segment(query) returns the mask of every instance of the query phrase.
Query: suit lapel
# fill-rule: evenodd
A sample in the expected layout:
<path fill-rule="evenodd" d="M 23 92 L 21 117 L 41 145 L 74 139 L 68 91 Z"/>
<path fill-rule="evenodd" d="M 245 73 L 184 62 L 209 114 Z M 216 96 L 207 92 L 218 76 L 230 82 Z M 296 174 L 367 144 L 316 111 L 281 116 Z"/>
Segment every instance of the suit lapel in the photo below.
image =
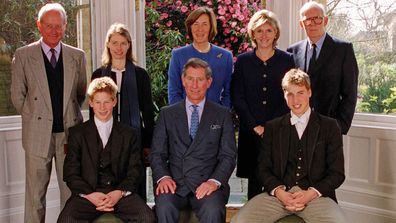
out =
<path fill-rule="evenodd" d="M 90 155 L 91 159 L 92 165 L 96 171 L 96 169 L 98 161 L 99 153 L 103 147 L 102 142 L 99 135 L 98 131 L 94 122 L 94 119 L 91 119 L 87 122 L 89 130 L 87 131 L 86 132 L 86 138 L 88 147 L 88 151 Z"/>
<path fill-rule="evenodd" d="M 314 73 L 318 70 L 319 70 L 322 65 L 323 65 L 328 61 L 329 61 L 331 55 L 332 55 L 335 48 L 333 39 L 327 34 L 323 42 L 322 48 L 321 48 L 319 56 L 316 64 L 313 71 Z"/>
<path fill-rule="evenodd" d="M 290 150 L 290 135 L 291 129 L 295 126 L 291 126 L 290 119 L 290 113 L 281 120 L 281 125 L 279 135 L 280 150 L 281 168 L 281 175 L 283 176 L 286 170 L 287 163 L 288 159 L 288 155 Z"/>
<path fill-rule="evenodd" d="M 37 85 L 38 85 L 43 97 L 45 103 L 50 111 L 52 111 L 50 94 L 49 89 L 47 76 L 45 66 L 44 59 L 40 43 L 40 41 L 36 41 L 38 42 L 35 42 L 32 49 L 32 53 L 29 58 L 29 60 L 31 63 L 31 67 L 35 69 L 30 70 L 37 81 Z"/>
<path fill-rule="evenodd" d="M 114 174 L 117 174 L 118 172 L 117 170 L 119 161 L 122 154 L 121 152 L 123 143 L 123 138 L 120 131 L 120 124 L 115 120 L 114 119 L 112 130 L 109 138 L 109 142 L 111 142 L 107 144 L 112 147 L 110 149 L 112 169 Z M 116 178 L 118 177 L 117 175 Z"/>
<path fill-rule="evenodd" d="M 317 114 L 316 113 L 312 111 L 311 115 L 310 116 L 308 124 L 306 128 L 308 134 L 307 145 L 307 152 L 306 156 L 308 163 L 307 161 L 307 166 L 309 170 L 312 162 L 312 161 L 315 148 L 318 138 L 320 127 Z"/>
<path fill-rule="evenodd" d="M 189 134 L 188 122 L 187 118 L 187 114 L 185 105 L 185 101 L 184 99 L 184 103 L 180 103 L 177 105 L 178 107 L 173 115 L 173 121 L 174 119 L 176 123 L 175 125 L 176 127 L 175 132 L 176 130 L 176 135 L 180 136 L 181 141 L 186 145 L 190 145 L 191 143 L 191 138 Z M 182 147 L 185 148 L 187 147 Z M 183 153 L 185 152 L 184 150 Z"/>
<path fill-rule="evenodd" d="M 64 114 L 66 111 L 67 105 L 70 101 L 68 100 L 71 96 L 71 92 L 72 90 L 76 72 L 74 72 L 75 66 L 74 60 L 69 50 L 69 47 L 65 46 L 62 42 L 61 45 L 62 49 L 61 49 L 63 61 L 64 79 L 64 93 L 63 91 L 64 97 L 63 104 Z"/>
<path fill-rule="evenodd" d="M 297 67 L 301 67 L 299 68 L 302 69 L 306 70 L 308 64 L 306 64 L 307 51 L 308 40 L 304 40 L 299 46 L 299 47 L 301 49 L 297 50 L 297 53 L 295 57 L 296 58 L 295 61 Z"/>

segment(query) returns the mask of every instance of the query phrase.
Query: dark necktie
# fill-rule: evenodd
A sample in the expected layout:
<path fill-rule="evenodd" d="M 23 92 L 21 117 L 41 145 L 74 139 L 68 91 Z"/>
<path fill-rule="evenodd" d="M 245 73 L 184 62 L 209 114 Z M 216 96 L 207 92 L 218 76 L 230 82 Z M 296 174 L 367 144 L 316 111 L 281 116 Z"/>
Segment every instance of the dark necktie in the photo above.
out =
<path fill-rule="evenodd" d="M 190 131 L 190 135 L 193 140 L 196 134 L 198 129 L 199 121 L 198 106 L 196 105 L 191 105 L 191 106 L 193 109 L 191 116 Z"/>
<path fill-rule="evenodd" d="M 309 66 L 308 73 L 310 75 L 312 75 L 314 69 L 316 64 L 316 44 L 312 44 L 313 51 L 312 56 L 309 62 Z"/>
<path fill-rule="evenodd" d="M 50 62 L 53 68 L 55 68 L 57 63 L 55 52 L 55 49 L 51 48 L 50 50 L 52 54 L 50 60 Z"/>

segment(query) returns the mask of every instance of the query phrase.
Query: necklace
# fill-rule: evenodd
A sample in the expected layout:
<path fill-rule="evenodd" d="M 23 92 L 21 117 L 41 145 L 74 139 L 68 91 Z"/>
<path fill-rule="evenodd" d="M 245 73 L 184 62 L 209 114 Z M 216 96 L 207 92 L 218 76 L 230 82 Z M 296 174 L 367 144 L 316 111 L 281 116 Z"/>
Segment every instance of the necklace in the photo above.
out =
<path fill-rule="evenodd" d="M 193 42 L 193 46 L 198 52 L 202 53 L 206 53 L 210 51 L 211 46 L 210 42 L 207 47 L 203 50 L 198 49 L 198 48 Z"/>

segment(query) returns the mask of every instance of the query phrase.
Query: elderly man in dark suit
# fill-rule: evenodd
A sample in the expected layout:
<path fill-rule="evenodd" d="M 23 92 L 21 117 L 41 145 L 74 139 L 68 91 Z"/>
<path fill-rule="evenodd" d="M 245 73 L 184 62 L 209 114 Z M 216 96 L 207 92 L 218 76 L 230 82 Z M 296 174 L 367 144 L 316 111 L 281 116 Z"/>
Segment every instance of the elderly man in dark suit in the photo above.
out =
<path fill-rule="evenodd" d="M 296 214 L 307 222 L 324 223 L 347 223 L 345 216 L 336 202 L 335 189 L 341 185 L 345 178 L 342 136 L 335 120 L 311 110 L 309 102 L 311 95 L 310 81 L 308 75 L 299 69 L 291 69 L 282 80 L 282 87 L 284 91 L 284 96 L 291 113 L 267 122 L 259 158 L 258 179 L 266 192 L 256 196 L 245 205 L 233 219 L 232 223 L 272 223 L 290 214 Z"/>
<path fill-rule="evenodd" d="M 343 135 L 348 133 L 354 115 L 357 98 L 358 72 L 358 68 L 352 44 L 335 38 L 325 32 L 325 28 L 328 22 L 328 18 L 325 14 L 325 9 L 323 5 L 313 1 L 311 1 L 304 4 L 300 10 L 300 26 L 306 31 L 307 39 L 291 45 L 287 50 L 293 54 L 294 59 L 296 66 L 308 73 L 312 83 L 312 88 L 313 94 L 311 98 L 311 107 L 317 112 L 332 117 L 336 119 Z"/>
<path fill-rule="evenodd" d="M 205 95 L 212 81 L 209 65 L 201 59 L 192 58 L 184 66 L 182 77 L 182 82 L 187 96 L 185 100 L 162 109 L 154 131 L 150 160 L 155 184 L 155 198 L 157 219 L 159 223 L 169 222 L 174 223 L 178 221 L 180 210 L 187 206 L 191 206 L 200 222 L 211 223 L 225 222 L 225 205 L 228 201 L 229 193 L 228 181 L 235 167 L 236 149 L 233 124 L 229 110 L 206 99 Z"/>
<path fill-rule="evenodd" d="M 67 23 L 67 16 L 63 7 L 57 3 L 49 3 L 42 7 L 38 14 L 37 27 L 41 34 L 40 40 L 18 49 L 15 53 L 12 65 L 11 99 L 17 111 L 22 116 L 22 142 L 25 153 L 26 183 L 25 204 L 25 222 L 33 223 L 44 222 L 46 209 L 45 197 L 50 179 L 53 159 L 55 164 L 60 193 L 61 209 L 70 195 L 70 191 L 63 181 L 64 144 L 66 144 L 68 128 L 82 122 L 83 118 L 79 109 L 85 98 L 86 82 L 86 66 L 84 51 L 60 42 L 64 35 Z"/>
<path fill-rule="evenodd" d="M 92 81 L 88 89 L 89 103 L 94 113 L 94 118 L 69 130 L 68 148 L 64 168 L 64 179 L 71 190 L 72 195 L 58 218 L 58 223 L 67 223 L 90 222 L 103 213 L 112 212 L 125 222 L 154 222 L 155 218 L 153 213 L 140 196 L 136 194 L 136 187 L 140 184 L 142 167 L 141 157 L 136 130 L 113 119 L 112 113 L 116 102 L 117 87 L 110 77 L 102 77 Z"/>

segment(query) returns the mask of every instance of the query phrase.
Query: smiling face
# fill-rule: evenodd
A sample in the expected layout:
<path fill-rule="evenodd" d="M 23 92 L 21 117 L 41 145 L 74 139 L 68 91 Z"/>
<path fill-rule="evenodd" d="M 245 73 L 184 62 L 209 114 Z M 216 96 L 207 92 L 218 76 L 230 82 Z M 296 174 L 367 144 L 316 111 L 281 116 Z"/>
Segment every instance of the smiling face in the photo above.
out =
<path fill-rule="evenodd" d="M 198 18 L 191 26 L 191 30 L 193 41 L 194 43 L 199 44 L 209 42 L 209 35 L 211 27 L 210 18 L 207 14 L 202 14 L 202 15 L 198 17 Z"/>
<path fill-rule="evenodd" d="M 294 114 L 300 117 L 307 111 L 310 105 L 309 104 L 309 100 L 311 96 L 311 90 L 306 88 L 304 85 L 298 86 L 300 85 L 290 84 L 284 90 L 284 97 L 286 101 L 288 106 Z"/>
<path fill-rule="evenodd" d="M 37 21 L 36 24 L 41 34 L 43 42 L 52 48 L 56 47 L 63 37 L 65 32 L 66 26 L 64 19 L 58 11 L 53 10 L 47 12 L 41 17 L 41 21 Z"/>
<path fill-rule="evenodd" d="M 108 48 L 112 57 L 112 59 L 126 59 L 126 55 L 130 46 L 130 44 L 127 39 L 123 36 L 117 33 L 113 33 L 107 45 Z"/>
<path fill-rule="evenodd" d="M 322 12 L 319 8 L 314 7 L 314 8 L 309 9 L 305 12 L 303 17 L 301 21 L 300 22 L 300 26 L 305 29 L 306 34 L 311 41 L 315 42 L 320 39 L 320 38 L 325 32 L 325 28 L 328 22 L 328 17 L 325 17 Z M 314 22 L 315 18 L 319 22 L 322 17 L 322 21 L 318 24 Z"/>
<path fill-rule="evenodd" d="M 207 78 L 205 73 L 205 69 L 201 67 L 196 68 L 192 67 L 188 67 L 185 72 L 185 75 L 182 76 L 182 83 L 185 89 L 186 95 L 189 100 L 190 101 L 194 104 L 197 104 L 202 101 L 205 97 L 207 89 L 209 88 L 212 82 L 212 78 Z"/>
<path fill-rule="evenodd" d="M 274 44 L 274 41 L 276 37 L 276 30 L 267 22 L 266 22 L 255 29 L 252 34 L 258 48 L 264 48 L 262 49 L 268 48 L 272 48 Z"/>
<path fill-rule="evenodd" d="M 90 107 L 92 107 L 94 112 L 95 117 L 99 119 L 99 120 L 103 122 L 107 122 L 112 116 L 112 112 L 117 102 L 111 95 L 110 93 L 103 91 L 99 91 L 94 94 L 92 98 L 89 102 Z"/>

